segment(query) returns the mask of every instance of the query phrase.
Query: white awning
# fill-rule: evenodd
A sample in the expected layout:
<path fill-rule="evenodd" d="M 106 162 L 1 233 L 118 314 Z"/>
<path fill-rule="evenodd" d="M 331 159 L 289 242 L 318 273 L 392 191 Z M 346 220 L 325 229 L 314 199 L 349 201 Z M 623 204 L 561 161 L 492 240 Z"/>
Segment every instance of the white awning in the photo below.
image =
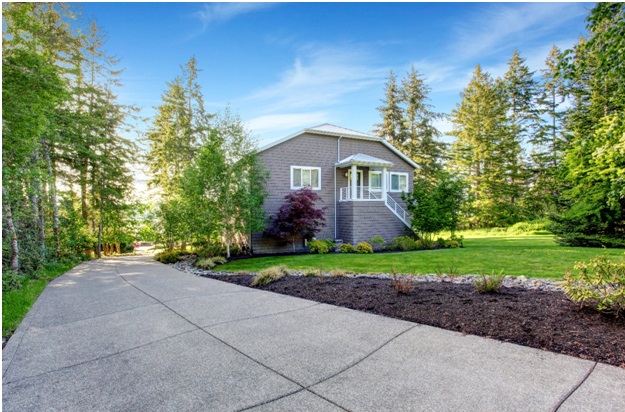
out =
<path fill-rule="evenodd" d="M 349 167 L 353 165 L 362 166 L 385 167 L 392 167 L 394 163 L 381 159 L 360 153 L 353 155 L 348 157 L 335 164 L 336 167 Z"/>

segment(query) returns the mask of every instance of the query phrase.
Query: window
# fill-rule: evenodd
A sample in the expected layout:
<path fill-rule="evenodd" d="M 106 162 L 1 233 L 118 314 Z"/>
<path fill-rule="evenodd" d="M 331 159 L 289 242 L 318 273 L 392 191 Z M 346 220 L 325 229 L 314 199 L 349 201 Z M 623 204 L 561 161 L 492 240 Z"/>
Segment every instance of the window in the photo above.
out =
<path fill-rule="evenodd" d="M 382 188 L 382 173 L 379 171 L 370 171 L 369 174 L 369 182 L 370 190 L 381 190 Z"/>
<path fill-rule="evenodd" d="M 295 190 L 304 187 L 310 187 L 314 190 L 320 190 L 320 179 L 321 169 L 317 167 L 313 167 L 291 166 L 291 189 Z"/>
<path fill-rule="evenodd" d="M 408 192 L 408 173 L 396 173 L 390 172 L 390 192 Z"/>

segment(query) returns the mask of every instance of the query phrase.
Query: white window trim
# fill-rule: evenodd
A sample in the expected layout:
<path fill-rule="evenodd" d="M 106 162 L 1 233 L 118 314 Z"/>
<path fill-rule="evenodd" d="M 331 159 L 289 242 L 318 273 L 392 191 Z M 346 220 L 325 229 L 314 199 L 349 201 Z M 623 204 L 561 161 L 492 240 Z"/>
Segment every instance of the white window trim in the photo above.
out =
<path fill-rule="evenodd" d="M 369 173 L 369 191 L 382 191 L 382 171 L 376 171 L 370 170 Z M 373 174 L 379 174 L 380 176 L 380 186 L 379 188 L 375 188 L 371 186 L 371 180 L 372 182 L 371 175 Z"/>
<path fill-rule="evenodd" d="M 311 187 L 312 190 L 321 190 L 321 168 L 319 167 L 303 166 L 291 166 L 290 169 L 290 186 L 291 190 L 298 190 L 304 187 Z M 294 169 L 311 170 L 317 170 L 318 172 L 318 185 L 317 187 L 307 186 L 300 186 L 298 187 L 293 185 L 294 180 L 293 177 L 294 177 L 293 173 Z"/>
<path fill-rule="evenodd" d="M 388 174 L 389 192 L 396 193 L 403 192 L 407 192 L 409 187 L 409 180 L 408 173 L 402 172 L 389 172 Z M 394 175 L 401 176 L 405 176 L 406 178 L 406 190 L 393 190 L 392 185 L 392 176 Z"/>

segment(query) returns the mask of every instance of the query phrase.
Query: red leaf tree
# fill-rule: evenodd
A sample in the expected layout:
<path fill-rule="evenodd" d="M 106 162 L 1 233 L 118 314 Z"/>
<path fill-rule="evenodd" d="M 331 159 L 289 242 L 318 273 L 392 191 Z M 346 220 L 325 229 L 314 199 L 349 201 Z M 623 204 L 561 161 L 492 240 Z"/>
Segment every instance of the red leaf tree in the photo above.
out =
<path fill-rule="evenodd" d="M 293 248 L 295 253 L 295 240 L 300 236 L 305 239 L 310 240 L 325 226 L 325 207 L 319 209 L 315 207 L 315 203 L 322 200 L 314 191 L 306 187 L 285 195 L 285 202 L 280 208 L 277 214 L 266 231 L 268 235 L 281 239 L 287 239 L 291 241 Z"/>

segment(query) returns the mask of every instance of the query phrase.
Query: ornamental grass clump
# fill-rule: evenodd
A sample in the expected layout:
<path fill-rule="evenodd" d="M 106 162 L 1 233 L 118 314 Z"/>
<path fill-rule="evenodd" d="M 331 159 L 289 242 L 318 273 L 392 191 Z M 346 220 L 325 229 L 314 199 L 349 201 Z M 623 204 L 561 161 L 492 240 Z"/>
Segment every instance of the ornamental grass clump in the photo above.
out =
<path fill-rule="evenodd" d="M 625 315 L 625 263 L 616 263 L 609 259 L 604 254 L 587 262 L 576 262 L 574 269 L 578 270 L 578 274 L 572 274 L 568 270 L 564 280 L 563 288 L 568 297 L 582 307 L 590 307 L 598 311 L 622 316 Z"/>
<path fill-rule="evenodd" d="M 202 269 L 208 270 L 213 268 L 217 265 L 216 264 L 211 258 L 203 258 L 198 260 L 195 264 L 196 267 Z"/>
<path fill-rule="evenodd" d="M 284 277 L 290 273 L 288 269 L 285 265 L 276 266 L 270 267 L 260 271 L 252 280 L 250 286 L 254 287 L 259 286 L 263 286 L 278 280 Z"/>
<path fill-rule="evenodd" d="M 179 259 L 180 257 L 183 253 L 179 251 L 163 251 L 153 256 L 154 260 L 158 261 L 165 264 L 176 263 Z"/>
<path fill-rule="evenodd" d="M 497 293 L 501 287 L 503 282 L 504 276 L 503 269 L 499 274 L 495 275 L 495 274 L 488 275 L 482 274 L 475 280 L 473 282 L 475 289 L 478 293 Z"/>

